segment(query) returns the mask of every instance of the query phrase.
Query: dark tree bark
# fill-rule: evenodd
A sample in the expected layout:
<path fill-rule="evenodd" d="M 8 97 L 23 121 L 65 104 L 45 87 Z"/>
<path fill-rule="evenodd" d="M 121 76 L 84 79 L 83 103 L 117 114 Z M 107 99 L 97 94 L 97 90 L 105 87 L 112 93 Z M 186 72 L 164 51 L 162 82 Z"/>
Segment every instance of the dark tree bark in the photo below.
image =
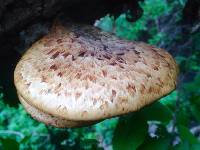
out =
<path fill-rule="evenodd" d="M 36 0 L 38 1 L 32 0 L 0 0 L 0 37 L 5 33 L 10 33 L 19 31 L 27 26 L 31 24 L 35 21 L 43 20 L 50 20 L 56 16 L 59 12 L 65 13 L 66 18 L 71 18 L 74 20 L 81 22 L 90 23 L 94 22 L 95 19 L 99 18 L 108 13 L 119 14 L 125 9 L 129 9 L 134 15 L 133 21 L 137 19 L 142 13 L 142 9 L 139 7 L 138 2 L 140 0 Z"/>

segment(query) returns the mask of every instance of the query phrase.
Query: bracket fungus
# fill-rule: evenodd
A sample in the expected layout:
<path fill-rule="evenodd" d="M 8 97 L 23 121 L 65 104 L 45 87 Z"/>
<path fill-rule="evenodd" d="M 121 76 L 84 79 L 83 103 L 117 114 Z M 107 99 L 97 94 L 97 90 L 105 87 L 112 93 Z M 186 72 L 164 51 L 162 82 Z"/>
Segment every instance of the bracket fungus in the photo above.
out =
<path fill-rule="evenodd" d="M 44 123 L 58 127 L 78 127 L 93 124 L 105 119 L 136 111 L 145 106 L 166 95 L 175 89 L 178 71 L 177 64 L 170 54 L 162 49 L 140 42 L 132 42 L 120 39 L 111 34 L 99 30 L 92 26 L 69 24 L 65 24 L 64 26 L 60 25 L 55 26 L 51 32 L 31 46 L 23 56 L 17 65 L 14 74 L 14 79 L 19 98 L 27 111 L 32 117 Z"/>

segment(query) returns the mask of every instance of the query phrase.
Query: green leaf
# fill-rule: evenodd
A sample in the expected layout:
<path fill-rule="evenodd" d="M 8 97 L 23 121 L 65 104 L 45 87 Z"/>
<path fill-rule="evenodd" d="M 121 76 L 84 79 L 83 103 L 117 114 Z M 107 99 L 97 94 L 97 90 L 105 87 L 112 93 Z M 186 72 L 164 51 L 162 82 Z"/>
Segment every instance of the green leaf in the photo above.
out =
<path fill-rule="evenodd" d="M 170 146 L 170 144 L 171 138 L 168 136 L 164 137 L 158 138 L 152 138 L 148 137 L 145 141 L 138 149 L 139 150 L 151 150 L 149 149 L 156 150 L 169 150 Z"/>
<path fill-rule="evenodd" d="M 193 116 L 199 123 L 200 121 L 200 112 L 196 105 L 194 105 L 190 104 L 190 109 Z"/>
<path fill-rule="evenodd" d="M 19 148 L 19 144 L 16 140 L 9 138 L 7 138 L 3 139 L 5 138 L 0 138 L 0 141 L 3 147 L 3 150 L 18 150 Z"/>
<path fill-rule="evenodd" d="M 194 150 L 200 150 L 200 144 L 193 144 L 192 146 L 191 144 L 191 149 Z"/>
<path fill-rule="evenodd" d="M 171 147 L 172 135 L 169 134 L 167 130 L 165 125 L 161 124 L 157 124 L 157 128 L 155 134 L 158 136 L 152 137 L 148 135 L 145 139 L 144 143 L 137 149 L 139 150 L 150 150 L 148 149 L 157 150 L 167 150 Z"/>
<path fill-rule="evenodd" d="M 143 109 L 138 112 L 134 113 L 131 117 L 121 118 L 114 133 L 113 144 L 113 146 L 114 150 L 122 150 L 120 149 L 127 150 L 133 150 L 135 149 L 143 143 L 144 139 L 147 134 L 147 121 L 154 120 L 159 121 L 164 124 L 167 124 L 172 118 L 172 113 L 168 108 L 168 107 L 158 102 L 154 103 L 155 104 L 150 105 Z M 128 136 L 129 138 L 126 137 Z"/>
<path fill-rule="evenodd" d="M 166 96 L 162 98 L 161 98 L 159 102 L 164 105 L 168 106 L 170 109 L 174 110 L 174 109 L 176 105 L 176 101 L 178 96 L 178 92 L 177 91 L 173 91 L 173 92 Z"/>
<path fill-rule="evenodd" d="M 20 142 L 21 143 L 25 143 L 30 140 L 31 136 L 30 134 L 29 136 L 25 136 Z"/>
<path fill-rule="evenodd" d="M 156 120 L 166 124 L 169 123 L 169 122 L 172 118 L 172 113 L 170 109 L 166 106 L 158 102 L 156 102 L 152 104 L 141 110 L 139 113 L 142 113 L 145 119 L 148 120 Z"/>
<path fill-rule="evenodd" d="M 80 142 L 81 148 L 82 146 L 85 150 L 98 149 L 98 141 L 95 139 L 85 139 L 81 141 Z"/>
<path fill-rule="evenodd" d="M 178 125 L 178 129 L 179 133 L 181 139 L 184 140 L 188 141 L 190 144 L 200 144 L 200 143 L 196 137 L 192 134 L 188 128 L 182 125 Z"/>
<path fill-rule="evenodd" d="M 136 150 L 143 142 L 147 133 L 147 123 L 143 118 L 143 117 L 138 115 L 134 115 L 129 118 L 120 118 L 119 122 L 116 129 L 114 133 L 113 142 L 113 149 L 116 150 Z"/>
<path fill-rule="evenodd" d="M 114 22 L 114 18 L 108 15 L 106 15 L 106 16 L 102 18 L 98 21 L 96 22 L 96 26 L 103 30 L 107 32 L 112 32 L 113 30 Z"/>
<path fill-rule="evenodd" d="M 183 110 L 180 108 L 178 113 L 176 114 L 177 124 L 182 124 L 180 125 L 188 126 L 189 122 L 190 122 L 189 117 L 190 113 L 189 115 L 188 112 L 187 112 L 184 110 Z"/>
<path fill-rule="evenodd" d="M 195 105 L 200 106 L 200 93 L 198 94 L 195 95 L 195 94 L 191 96 L 190 100 L 192 104 L 193 103 Z"/>
<path fill-rule="evenodd" d="M 200 144 L 191 144 L 186 140 L 184 141 L 183 141 L 179 144 L 172 148 L 174 149 L 171 150 L 199 150 L 200 148 Z"/>
<path fill-rule="evenodd" d="M 172 150 L 190 150 L 190 146 L 188 142 L 189 141 L 184 141 L 179 144 L 175 146 L 174 146 Z"/>

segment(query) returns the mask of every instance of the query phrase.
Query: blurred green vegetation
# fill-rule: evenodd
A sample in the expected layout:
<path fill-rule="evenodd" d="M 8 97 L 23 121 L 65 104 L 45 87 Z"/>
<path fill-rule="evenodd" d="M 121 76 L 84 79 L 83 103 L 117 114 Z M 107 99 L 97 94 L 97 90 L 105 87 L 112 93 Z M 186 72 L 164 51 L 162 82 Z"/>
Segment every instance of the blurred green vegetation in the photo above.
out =
<path fill-rule="evenodd" d="M 176 28 L 181 28 L 182 10 L 185 4 L 185 0 L 146 0 L 140 4 L 144 11 L 143 16 L 135 22 L 128 22 L 126 19 L 126 14 L 121 14 L 118 18 L 108 15 L 96 22 L 96 26 L 107 32 L 113 32 L 118 36 L 130 40 L 141 40 L 157 46 L 167 48 L 172 52 L 178 63 L 180 68 L 180 74 L 179 83 L 177 89 L 173 92 L 159 101 L 137 112 L 123 117 L 106 120 L 96 125 L 89 127 L 74 129 L 59 129 L 47 126 L 34 120 L 28 115 L 20 104 L 16 107 L 12 107 L 5 103 L 10 100 L 5 98 L 2 91 L 0 91 L 0 149 L 12 150 L 19 149 L 69 149 L 75 150 L 79 149 L 88 150 L 103 149 L 112 150 L 133 150 L 137 149 L 142 150 L 192 150 L 200 150 L 200 144 L 200 83 L 200 32 L 190 32 L 185 36 L 179 32 L 172 33 Z M 176 16 L 172 24 L 165 24 L 166 20 L 170 20 L 172 14 Z M 181 47 L 182 43 L 188 43 L 189 46 Z M 166 27 L 170 28 L 167 31 Z"/>

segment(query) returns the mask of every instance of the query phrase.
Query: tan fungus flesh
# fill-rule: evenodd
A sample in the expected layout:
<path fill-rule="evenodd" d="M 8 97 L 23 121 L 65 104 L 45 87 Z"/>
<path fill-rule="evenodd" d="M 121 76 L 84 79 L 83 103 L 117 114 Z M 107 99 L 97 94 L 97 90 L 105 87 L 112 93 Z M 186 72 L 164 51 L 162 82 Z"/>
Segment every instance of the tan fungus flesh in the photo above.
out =
<path fill-rule="evenodd" d="M 54 116 L 76 121 L 93 121 L 107 118 L 136 111 L 145 106 L 166 95 L 175 89 L 178 70 L 176 63 L 170 54 L 162 49 L 151 46 L 141 42 L 131 42 L 120 39 L 112 35 L 99 30 L 91 26 L 75 25 L 66 25 L 65 27 L 60 26 L 55 27 L 53 31 L 33 45 L 24 55 L 19 62 L 16 67 L 14 76 L 16 88 L 29 104 L 45 112 Z"/>
<path fill-rule="evenodd" d="M 53 116 L 43 112 L 27 103 L 26 100 L 24 100 L 22 96 L 21 97 L 19 93 L 18 92 L 18 96 L 20 101 L 28 113 L 35 119 L 46 124 L 47 125 L 49 125 L 60 128 L 66 128 L 66 127 L 68 128 L 79 127 L 91 125 L 97 123 L 95 120 L 95 122 L 89 121 L 75 121 L 67 120 L 62 118 L 56 117 Z"/>

